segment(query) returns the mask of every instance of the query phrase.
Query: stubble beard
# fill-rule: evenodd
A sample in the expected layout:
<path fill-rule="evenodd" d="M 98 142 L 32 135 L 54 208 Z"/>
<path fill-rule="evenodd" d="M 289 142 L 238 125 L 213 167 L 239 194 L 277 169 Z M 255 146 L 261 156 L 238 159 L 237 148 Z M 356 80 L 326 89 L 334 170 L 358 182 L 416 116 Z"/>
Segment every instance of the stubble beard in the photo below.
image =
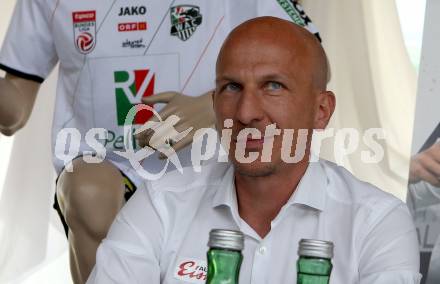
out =
<path fill-rule="evenodd" d="M 240 175 L 247 177 L 266 177 L 275 174 L 276 170 L 276 166 L 269 163 L 265 165 L 265 164 L 258 166 L 253 166 L 249 164 L 244 165 L 237 162 L 236 162 L 234 166 L 235 166 L 235 171 Z"/>

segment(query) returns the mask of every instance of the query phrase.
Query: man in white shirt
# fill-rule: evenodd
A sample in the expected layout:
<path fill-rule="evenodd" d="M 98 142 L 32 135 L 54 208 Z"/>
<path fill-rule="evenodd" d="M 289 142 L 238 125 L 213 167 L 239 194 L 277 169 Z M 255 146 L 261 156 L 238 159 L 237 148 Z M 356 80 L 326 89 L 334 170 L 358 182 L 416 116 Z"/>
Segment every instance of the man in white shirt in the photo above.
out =
<path fill-rule="evenodd" d="M 179 151 L 180 165 L 190 165 L 190 152 L 182 147 L 191 140 L 196 128 L 212 126 L 213 122 L 210 91 L 214 88 L 215 61 L 222 42 L 231 29 L 243 21 L 257 16 L 268 15 L 285 18 L 305 27 L 319 36 L 316 29 L 297 1 L 238 0 L 150 0 L 101 0 L 97 1 L 83 0 L 70 1 L 48 0 L 18 0 L 8 32 L 0 51 L 0 68 L 7 72 L 7 76 L 0 79 L 0 133 L 11 135 L 24 126 L 31 113 L 39 86 L 59 62 L 59 75 L 52 135 L 53 160 L 58 178 L 54 207 L 59 214 L 69 241 L 72 276 L 75 283 L 84 283 L 95 262 L 96 249 L 106 233 L 117 212 L 136 190 L 142 179 L 129 160 L 129 144 L 137 151 L 148 144 L 151 151 L 142 161 L 142 169 L 151 176 L 161 175 L 162 170 L 179 168 L 179 165 L 158 159 L 160 146 L 170 146 Z M 152 118 L 158 118 L 150 111 L 139 111 L 132 121 L 126 120 L 130 109 L 141 104 L 167 103 L 159 114 L 164 121 L 177 115 L 180 120 L 172 127 L 162 127 L 171 131 L 149 131 L 158 138 L 139 137 L 139 142 L 128 143 L 123 129 L 127 124 L 136 130 Z M 178 132 L 188 134 L 180 141 L 174 135 Z"/>
<path fill-rule="evenodd" d="M 415 229 L 406 206 L 399 200 L 369 184 L 359 181 L 344 169 L 326 161 L 310 161 L 311 130 L 325 128 L 335 108 L 335 97 L 326 87 L 328 68 L 324 50 L 312 34 L 283 20 L 269 17 L 262 17 L 247 22 L 234 29 L 224 43 L 217 61 L 214 107 L 219 132 L 231 129 L 231 143 L 223 147 L 228 150 L 230 163 L 208 163 L 200 174 L 184 175 L 174 171 L 159 181 L 145 183 L 118 215 L 107 237 L 98 249 L 97 263 L 87 283 L 204 283 L 206 279 L 206 251 L 209 231 L 214 228 L 241 230 L 245 236 L 244 260 L 240 272 L 240 283 L 296 283 L 297 243 L 302 237 L 332 241 L 335 245 L 331 283 L 416 283 L 420 281 L 419 262 Z M 308 129 L 306 143 L 285 144 L 290 134 L 295 140 Z M 266 131 L 274 124 L 279 131 Z M 255 129 L 261 136 L 245 129 Z M 295 159 L 302 152 L 302 157 Z"/>

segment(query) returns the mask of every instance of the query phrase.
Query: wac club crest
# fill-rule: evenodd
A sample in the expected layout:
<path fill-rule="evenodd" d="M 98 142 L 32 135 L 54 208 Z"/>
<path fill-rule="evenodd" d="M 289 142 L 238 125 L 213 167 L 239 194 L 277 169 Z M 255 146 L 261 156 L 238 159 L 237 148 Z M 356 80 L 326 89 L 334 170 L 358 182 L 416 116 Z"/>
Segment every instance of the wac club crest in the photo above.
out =
<path fill-rule="evenodd" d="M 79 12 L 73 12 L 72 15 L 73 19 L 74 39 L 75 46 L 78 51 L 82 54 L 87 54 L 91 52 L 94 48 L 96 44 L 96 11 L 81 11 Z"/>
<path fill-rule="evenodd" d="M 176 36 L 183 41 L 185 41 L 191 37 L 196 30 L 198 26 L 202 23 L 202 16 L 200 13 L 200 9 L 198 6 L 190 5 L 181 5 L 175 6 L 170 8 L 171 24 L 171 35 Z"/>

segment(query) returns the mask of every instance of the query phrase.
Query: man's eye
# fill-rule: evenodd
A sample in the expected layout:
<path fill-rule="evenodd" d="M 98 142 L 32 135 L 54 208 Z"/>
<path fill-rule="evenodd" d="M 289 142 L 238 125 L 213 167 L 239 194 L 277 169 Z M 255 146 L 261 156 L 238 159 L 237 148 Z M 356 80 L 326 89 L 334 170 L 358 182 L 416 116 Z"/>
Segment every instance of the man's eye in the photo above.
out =
<path fill-rule="evenodd" d="M 279 90 L 283 88 L 283 85 L 280 83 L 271 81 L 266 84 L 266 89 L 269 90 Z"/>
<path fill-rule="evenodd" d="M 241 88 L 239 84 L 233 83 L 229 83 L 225 85 L 224 88 L 225 91 L 233 92 L 237 92 L 241 90 Z"/>

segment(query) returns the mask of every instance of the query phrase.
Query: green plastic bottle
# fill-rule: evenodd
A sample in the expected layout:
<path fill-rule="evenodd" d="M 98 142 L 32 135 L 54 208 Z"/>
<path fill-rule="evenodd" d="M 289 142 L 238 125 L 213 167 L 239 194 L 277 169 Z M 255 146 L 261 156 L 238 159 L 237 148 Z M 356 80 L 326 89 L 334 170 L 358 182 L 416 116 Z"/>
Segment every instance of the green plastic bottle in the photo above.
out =
<path fill-rule="evenodd" d="M 242 252 L 244 245 L 244 235 L 239 231 L 217 229 L 213 229 L 210 233 L 208 245 L 210 248 L 207 253 L 208 265 L 207 284 L 238 284 L 240 267 L 243 259 Z"/>
<path fill-rule="evenodd" d="M 319 240 L 301 239 L 299 243 L 298 253 L 299 257 L 297 264 L 297 284 L 329 284 L 332 268 L 332 264 L 331 260 L 333 256 L 333 250 L 334 246 L 332 242 Z"/>

